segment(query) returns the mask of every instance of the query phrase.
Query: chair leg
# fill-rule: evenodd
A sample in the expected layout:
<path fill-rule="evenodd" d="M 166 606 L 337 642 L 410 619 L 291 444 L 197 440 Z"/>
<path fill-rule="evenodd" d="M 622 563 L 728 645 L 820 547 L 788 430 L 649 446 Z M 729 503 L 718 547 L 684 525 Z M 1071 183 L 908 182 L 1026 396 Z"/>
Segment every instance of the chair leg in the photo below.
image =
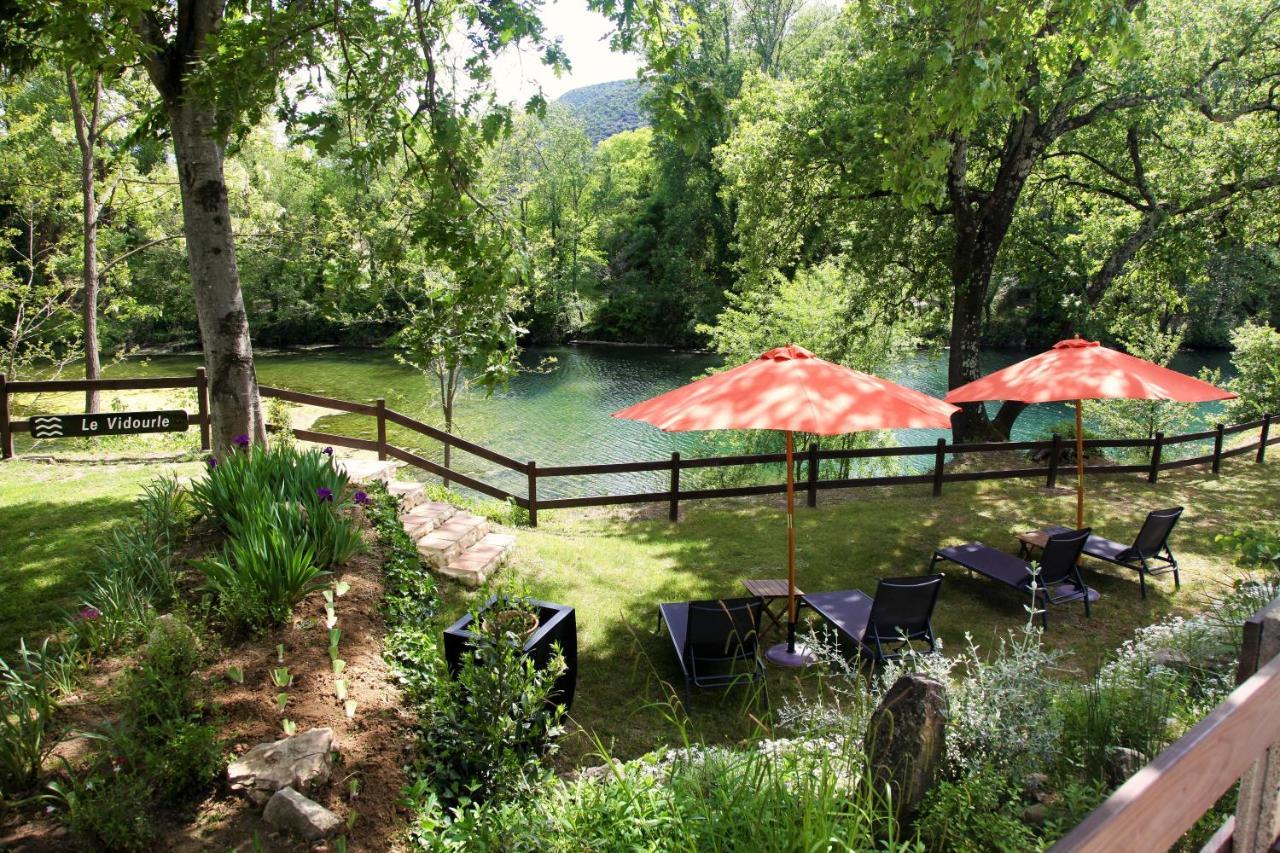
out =
<path fill-rule="evenodd" d="M 1180 584 L 1179 567 L 1176 559 L 1173 555 L 1170 549 L 1166 546 L 1166 554 L 1173 569 L 1173 573 L 1175 582 L 1175 589 L 1180 589 Z"/>
<path fill-rule="evenodd" d="M 1147 569 L 1145 560 L 1143 560 L 1139 568 L 1141 597 L 1144 601 L 1147 597 L 1147 594 L 1145 578 L 1147 573 Z"/>

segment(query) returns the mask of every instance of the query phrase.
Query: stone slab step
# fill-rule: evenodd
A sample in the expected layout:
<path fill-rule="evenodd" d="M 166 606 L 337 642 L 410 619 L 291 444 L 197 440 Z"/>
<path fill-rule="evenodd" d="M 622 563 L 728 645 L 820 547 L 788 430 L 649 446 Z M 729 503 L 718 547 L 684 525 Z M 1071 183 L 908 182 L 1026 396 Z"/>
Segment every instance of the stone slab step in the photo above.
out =
<path fill-rule="evenodd" d="M 407 481 L 393 480 L 387 484 L 388 493 L 397 499 L 402 513 L 407 512 L 427 500 L 426 490 L 422 483 Z"/>
<path fill-rule="evenodd" d="M 366 483 L 376 481 L 389 482 L 393 479 L 395 470 L 400 464 L 393 461 L 383 461 L 353 458 L 337 459 L 336 464 L 344 471 L 352 482 L 359 483 Z"/>
<path fill-rule="evenodd" d="M 416 541 L 435 530 L 458 513 L 458 509 L 447 502 L 425 501 L 417 504 L 407 511 L 400 514 L 399 518 L 407 534 Z"/>
<path fill-rule="evenodd" d="M 437 570 L 445 568 L 454 558 L 479 541 L 489 532 L 489 522 L 484 518 L 465 511 L 455 513 L 436 528 L 417 540 L 418 552 L 428 566 Z"/>
<path fill-rule="evenodd" d="M 505 564 L 515 544 L 515 536 L 490 532 L 473 545 L 459 554 L 438 570 L 439 574 L 452 578 L 470 587 L 478 586 Z"/>

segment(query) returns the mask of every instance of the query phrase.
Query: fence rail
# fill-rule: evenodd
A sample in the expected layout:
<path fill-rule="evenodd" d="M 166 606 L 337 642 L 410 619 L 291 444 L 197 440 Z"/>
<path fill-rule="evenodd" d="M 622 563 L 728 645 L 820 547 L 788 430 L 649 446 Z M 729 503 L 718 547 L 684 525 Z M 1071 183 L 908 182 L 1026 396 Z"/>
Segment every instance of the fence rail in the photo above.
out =
<path fill-rule="evenodd" d="M 1280 774 L 1280 680 L 1280 603 L 1279 599 L 1246 620 L 1235 690 L 1209 715 L 1127 781 L 1083 821 L 1051 848 L 1051 853 L 1106 853 L 1166 850 L 1181 838 L 1239 779 L 1241 786 L 1235 813 L 1203 848 L 1202 853 L 1265 853 L 1280 844 L 1280 794 L 1275 783 Z"/>
<path fill-rule="evenodd" d="M 298 440 L 375 452 L 381 460 L 392 458 L 499 500 L 508 500 L 529 511 L 531 524 L 536 525 L 538 510 L 646 503 L 667 503 L 671 520 L 677 520 L 680 501 L 785 493 L 785 482 L 710 488 L 681 488 L 682 471 L 786 463 L 782 453 L 716 456 L 686 459 L 674 452 L 670 458 L 634 462 L 539 466 L 533 459 L 525 462 L 438 429 L 387 407 L 384 398 L 369 402 L 355 402 L 268 386 L 259 386 L 262 396 L 374 418 L 377 438 L 368 439 L 312 430 L 293 429 Z M 810 507 L 816 506 L 820 491 L 894 485 L 931 485 L 934 497 L 941 495 L 945 484 L 1000 479 L 1042 479 L 1050 489 L 1056 485 L 1064 452 L 1072 448 L 1057 435 L 1046 441 L 949 443 L 941 438 L 935 444 L 857 449 L 819 449 L 815 443 L 796 456 L 796 483 Z M 1086 467 L 1093 474 L 1145 474 L 1150 483 L 1157 483 L 1160 472 L 1206 464 L 1217 475 L 1223 459 L 1253 453 L 1258 464 L 1265 461 L 1266 447 L 1280 443 L 1280 436 L 1270 437 L 1274 414 L 1259 419 L 1183 435 L 1130 439 L 1088 439 L 1083 444 L 1090 450 L 1124 448 L 1148 450 L 1147 463 Z M 177 388 L 197 388 L 198 410 L 191 419 L 201 427 L 202 448 L 209 449 L 208 385 L 202 367 L 194 377 L 96 380 L 51 380 L 6 382 L 0 373 L 0 445 L 5 459 L 13 455 L 12 434 L 29 431 L 29 422 L 9 420 L 9 396 L 18 393 Z M 515 493 L 387 442 L 387 424 L 393 424 L 523 476 L 527 485 L 524 494 Z M 666 490 L 553 498 L 538 498 L 538 482 L 557 478 L 669 472 L 669 486 Z M 834 478 L 821 477 L 822 463 L 921 456 L 933 463 L 931 473 Z M 1045 451 L 1045 464 L 995 470 L 947 471 L 946 458 L 953 455 Z M 1213 453 L 1172 460 L 1162 459 L 1165 448 L 1193 441 L 1214 441 Z M 1258 429 L 1258 439 L 1230 449 L 1224 448 L 1225 437 Z"/>

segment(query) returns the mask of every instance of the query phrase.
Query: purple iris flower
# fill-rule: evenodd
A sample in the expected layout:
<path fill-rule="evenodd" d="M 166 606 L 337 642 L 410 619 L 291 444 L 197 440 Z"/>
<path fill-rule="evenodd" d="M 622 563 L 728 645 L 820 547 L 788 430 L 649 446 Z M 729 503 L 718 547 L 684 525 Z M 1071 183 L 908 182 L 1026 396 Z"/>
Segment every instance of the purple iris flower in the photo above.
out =
<path fill-rule="evenodd" d="M 326 455 L 332 457 L 334 452 L 332 447 L 330 446 L 324 448 L 322 452 Z"/>
<path fill-rule="evenodd" d="M 91 605 L 87 605 L 82 607 L 78 614 L 80 619 L 88 621 L 96 620 L 102 616 L 101 610 Z"/>
<path fill-rule="evenodd" d="M 250 437 L 246 434 L 240 434 L 234 440 L 234 444 L 241 449 L 245 449 L 249 447 L 250 443 Z"/>
<path fill-rule="evenodd" d="M 321 487 L 316 490 L 317 497 L 318 496 L 322 502 L 333 502 L 333 494 L 332 490 L 326 487 Z"/>
<path fill-rule="evenodd" d="M 360 490 L 355 492 L 353 497 L 355 502 L 360 505 L 366 505 L 371 502 L 369 496 L 364 491 Z"/>
<path fill-rule="evenodd" d="M 214 469 L 218 466 L 218 461 L 216 457 L 210 457 L 207 461 L 208 467 Z"/>

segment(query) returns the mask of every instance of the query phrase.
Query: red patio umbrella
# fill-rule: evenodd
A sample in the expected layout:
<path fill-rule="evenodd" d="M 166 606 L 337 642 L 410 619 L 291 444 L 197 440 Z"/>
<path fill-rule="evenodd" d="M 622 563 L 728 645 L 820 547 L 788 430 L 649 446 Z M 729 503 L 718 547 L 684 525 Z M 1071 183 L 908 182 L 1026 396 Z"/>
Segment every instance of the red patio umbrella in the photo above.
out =
<path fill-rule="evenodd" d="M 1077 528 L 1084 527 L 1084 468 L 1082 399 L 1139 399 L 1202 402 L 1233 398 L 1238 396 L 1201 380 L 1077 337 L 1059 342 L 1049 350 L 952 390 L 944 398 L 951 403 L 1014 400 L 1029 403 L 1074 401 L 1076 417 L 1077 507 Z"/>
<path fill-rule="evenodd" d="M 785 431 L 787 462 L 788 594 L 788 642 L 770 649 L 766 656 L 776 663 L 799 665 L 810 659 L 806 653 L 796 651 L 795 636 L 797 613 L 795 592 L 794 431 L 828 435 L 896 428 L 948 428 L 956 407 L 887 380 L 830 363 L 795 345 L 772 349 L 751 362 L 705 378 L 614 413 L 614 417 L 647 422 L 665 431 L 686 431 L 736 429 L 761 429 Z"/>

